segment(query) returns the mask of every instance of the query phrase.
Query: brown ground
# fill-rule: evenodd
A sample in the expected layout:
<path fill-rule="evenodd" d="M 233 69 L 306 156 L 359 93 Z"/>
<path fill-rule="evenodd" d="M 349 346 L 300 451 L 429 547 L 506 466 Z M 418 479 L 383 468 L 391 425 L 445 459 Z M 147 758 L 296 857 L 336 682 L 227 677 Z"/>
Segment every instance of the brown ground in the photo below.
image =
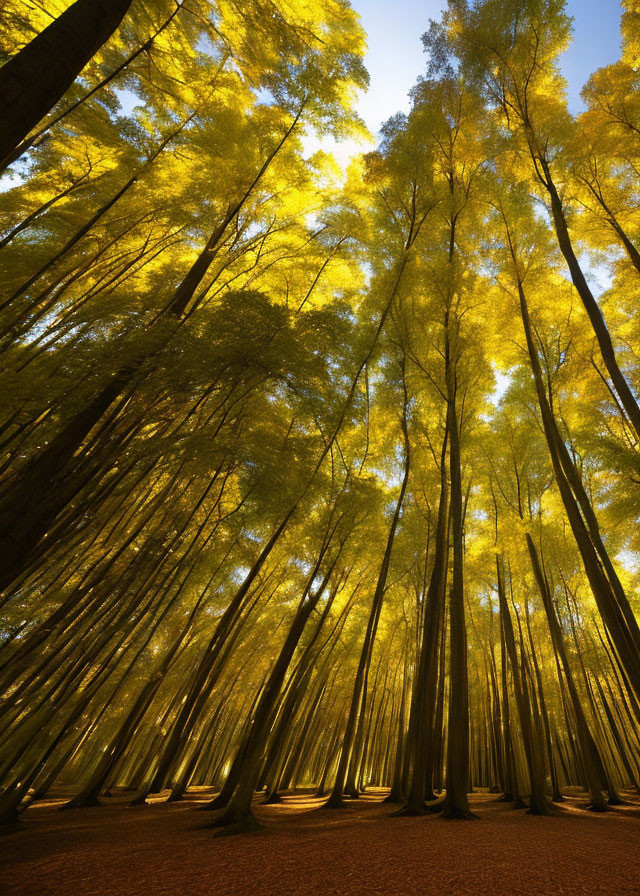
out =
<path fill-rule="evenodd" d="M 315 810 L 320 803 L 307 795 L 288 797 L 282 806 L 258 807 L 257 814 L 269 827 L 264 833 L 218 838 L 206 827 L 210 814 L 197 811 L 197 799 L 179 804 L 128 809 L 116 797 L 100 808 L 59 812 L 55 803 L 37 806 L 26 812 L 20 829 L 0 836 L 0 894 L 27 896 L 209 896 L 375 896 L 565 896 L 640 896 L 640 803 L 635 802 L 600 816 L 580 810 L 581 799 L 568 800 L 560 818 L 538 818 L 514 811 L 485 793 L 472 796 L 473 808 L 481 819 L 473 822 L 449 822 L 436 817 L 409 819 L 388 818 L 389 808 L 380 802 L 381 793 L 374 793 L 341 811 Z"/>

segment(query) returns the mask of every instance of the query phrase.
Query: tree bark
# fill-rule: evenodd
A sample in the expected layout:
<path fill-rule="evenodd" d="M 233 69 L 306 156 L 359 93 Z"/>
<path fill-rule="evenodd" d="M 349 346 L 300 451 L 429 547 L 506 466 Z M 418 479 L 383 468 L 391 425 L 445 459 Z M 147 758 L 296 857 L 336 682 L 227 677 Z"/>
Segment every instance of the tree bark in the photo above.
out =
<path fill-rule="evenodd" d="M 132 4 L 132 0 L 76 0 L 63 13 L 0 68 L 0 118 L 2 125 L 0 132 L 0 171 L 6 164 L 7 158 L 38 123 L 56 104 L 72 84 L 85 66 L 117 29 Z"/>

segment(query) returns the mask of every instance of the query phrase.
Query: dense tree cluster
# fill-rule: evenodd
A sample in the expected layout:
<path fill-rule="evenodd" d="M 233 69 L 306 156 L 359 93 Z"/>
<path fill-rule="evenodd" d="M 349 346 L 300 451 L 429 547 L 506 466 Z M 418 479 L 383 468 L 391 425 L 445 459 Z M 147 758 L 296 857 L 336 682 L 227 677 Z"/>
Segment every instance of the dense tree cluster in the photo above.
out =
<path fill-rule="evenodd" d="M 252 829 L 254 792 L 275 803 L 285 789 L 313 785 L 336 808 L 371 784 L 389 787 L 399 813 L 470 817 L 468 791 L 482 786 L 535 813 L 549 814 L 568 788 L 583 787 L 597 811 L 640 784 L 640 539 L 640 316 L 637 309 L 640 269 L 640 12 L 624 0 L 622 58 L 589 80 L 583 114 L 571 116 L 557 59 L 572 37 L 563 0 L 454 0 L 424 35 L 427 69 L 412 91 L 412 110 L 385 123 L 378 147 L 341 170 L 313 139 L 362 136 L 353 101 L 366 84 L 364 33 L 347 0 L 50 0 L 7 0 L 0 12 L 0 168 L 0 342 L 0 820 L 8 822 L 56 787 L 70 793 L 69 806 L 96 806 L 102 793 L 124 788 L 137 803 L 160 791 L 177 801 L 194 784 L 215 787 L 213 824 L 231 830 Z"/>

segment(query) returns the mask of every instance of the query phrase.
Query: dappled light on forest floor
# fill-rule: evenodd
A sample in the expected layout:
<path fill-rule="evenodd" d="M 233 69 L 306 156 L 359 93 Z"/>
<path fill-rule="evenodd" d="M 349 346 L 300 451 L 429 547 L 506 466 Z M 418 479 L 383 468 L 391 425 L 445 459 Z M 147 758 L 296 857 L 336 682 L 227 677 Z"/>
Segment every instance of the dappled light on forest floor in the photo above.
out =
<path fill-rule="evenodd" d="M 378 789 L 350 802 L 344 812 L 312 811 L 319 803 L 309 791 L 285 796 L 283 805 L 259 806 L 259 797 L 253 802 L 256 815 L 267 827 L 263 833 L 217 840 L 208 826 L 208 818 L 197 809 L 200 797 L 164 806 L 123 808 L 118 797 L 106 799 L 102 809 L 59 812 L 41 804 L 25 812 L 21 829 L 0 839 L 2 892 L 7 896 L 121 896 L 125 893 L 164 896 L 219 894 L 238 896 L 258 892 L 263 896 L 321 896 L 401 896 L 405 894 L 477 896 L 637 896 L 640 877 L 640 797 L 625 793 L 628 804 L 599 816 L 578 808 L 586 803 L 586 794 L 571 794 L 556 818 L 537 818 L 515 810 L 486 792 L 470 795 L 471 807 L 481 820 L 471 825 L 437 818 L 390 818 L 390 808 L 380 802 L 386 792 Z"/>

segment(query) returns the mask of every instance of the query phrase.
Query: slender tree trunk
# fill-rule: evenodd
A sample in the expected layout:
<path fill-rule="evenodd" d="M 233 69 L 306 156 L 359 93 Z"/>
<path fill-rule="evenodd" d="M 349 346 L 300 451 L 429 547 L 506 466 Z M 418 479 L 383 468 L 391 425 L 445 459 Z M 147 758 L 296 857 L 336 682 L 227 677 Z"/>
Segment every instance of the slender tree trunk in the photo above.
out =
<path fill-rule="evenodd" d="M 559 246 L 568 266 L 572 280 L 586 310 L 599 346 L 605 365 L 615 389 L 638 439 L 640 439 L 640 408 L 631 388 L 619 366 L 609 331 L 603 314 L 588 284 L 574 250 L 568 228 L 563 204 L 552 177 L 549 165 L 545 159 L 541 157 L 540 161 L 545 176 L 543 182 L 549 194 L 553 221 Z"/>
<path fill-rule="evenodd" d="M 544 743 L 546 747 L 549 765 L 549 769 L 552 785 L 552 802 L 557 803 L 562 802 L 563 798 L 560 788 L 553 748 L 548 711 L 544 692 L 542 676 L 536 653 L 531 627 L 529 607 L 528 601 L 525 599 L 525 615 L 528 637 L 539 699 L 540 711 L 542 718 Z"/>
<path fill-rule="evenodd" d="M 252 718 L 248 737 L 244 747 L 238 775 L 238 783 L 229 804 L 220 817 L 214 822 L 214 826 L 222 828 L 228 833 L 250 831 L 259 827 L 251 809 L 251 805 L 260 774 L 267 740 L 277 701 L 288 669 L 308 620 L 325 590 L 338 558 L 334 558 L 315 594 L 311 593 L 311 586 L 318 573 L 333 534 L 333 531 L 323 546 L 319 559 L 308 581 L 300 604 L 279 655 L 271 671 Z"/>
<path fill-rule="evenodd" d="M 400 803 L 404 801 L 402 774 L 404 753 L 408 748 L 408 742 L 405 730 L 405 714 L 408 673 L 408 649 L 406 649 L 404 658 L 400 704 L 397 723 L 397 738 L 390 793 L 384 801 L 388 803 Z"/>
<path fill-rule="evenodd" d="M 107 414 L 113 413 L 116 402 L 132 384 L 146 357 L 140 357 L 117 372 L 88 405 L 75 415 L 42 451 L 28 462 L 8 485 L 0 501 L 0 591 L 7 587 L 25 569 L 38 546 L 55 520 L 83 486 L 77 477 L 76 466 L 86 440 Z M 240 212 L 245 203 L 296 126 L 305 107 L 303 103 L 293 121 L 279 142 L 271 151 L 241 199 L 231 205 L 222 223 L 214 230 L 205 247 L 175 292 L 165 314 L 177 320 L 183 317 L 189 303 L 211 264 L 228 226 Z M 104 458 L 96 458 L 96 475 L 100 472 Z M 136 180 L 137 174 L 122 189 L 128 189 Z M 151 159 L 157 158 L 159 149 Z"/>
<path fill-rule="evenodd" d="M 603 783 L 598 772 L 601 762 L 595 742 L 589 728 L 575 684 L 562 633 L 546 578 L 539 559 L 537 551 L 530 534 L 526 533 L 526 540 L 534 574 L 543 603 L 555 651 L 562 665 L 574 714 L 591 803 L 591 808 L 597 812 L 606 809 L 602 795 Z"/>
<path fill-rule="evenodd" d="M 545 795 L 544 776 L 536 746 L 530 708 L 523 690 L 512 622 L 505 591 L 503 562 L 501 557 L 496 556 L 499 601 L 507 654 L 509 661 L 520 723 L 530 782 L 531 792 L 529 813 L 539 815 L 553 814 L 553 810 Z"/>
<path fill-rule="evenodd" d="M 410 469 L 410 454 L 407 419 L 407 411 L 408 399 L 405 384 L 404 389 L 404 404 L 402 422 L 405 450 L 405 465 L 402 483 L 391 524 L 374 594 L 353 688 L 351 703 L 337 773 L 330 797 L 326 804 L 328 808 L 344 808 L 343 794 L 363 695 L 363 686 L 376 634 L 383 601 L 396 531 L 400 517 L 407 487 Z"/>
<path fill-rule="evenodd" d="M 521 313 L 534 380 L 545 433 L 552 461 L 556 481 L 585 569 L 597 606 L 608 629 L 636 694 L 640 694 L 640 653 L 638 649 L 637 624 L 625 595 L 616 584 L 617 576 L 611 576 L 610 561 L 604 565 L 602 560 L 604 545 L 598 550 L 594 545 L 588 526 L 580 512 L 580 506 L 585 507 L 584 498 L 579 506 L 566 474 L 570 461 L 566 447 L 563 443 L 545 392 L 541 367 L 533 337 L 533 333 L 525 294 L 520 279 L 518 285 Z"/>
<path fill-rule="evenodd" d="M 412 701 L 407 742 L 411 757 L 410 783 L 405 807 L 397 814 L 402 815 L 420 815 L 425 813 L 426 787 L 431 798 L 432 781 L 426 779 L 433 769 L 427 769 L 427 754 L 434 737 L 433 729 L 438 679 L 440 632 L 445 596 L 448 550 L 449 510 L 446 462 L 449 432 L 447 419 L 443 440 L 440 462 L 440 491 L 433 566 L 424 602 L 422 621 L 422 636 L 417 668 L 413 686 L 415 697 Z"/>
<path fill-rule="evenodd" d="M 447 391 L 447 407 L 449 438 L 449 467 L 451 487 L 450 507 L 453 553 L 452 580 L 449 598 L 450 649 L 450 680 L 447 745 L 446 794 L 442 808 L 445 818 L 471 818 L 467 792 L 469 780 L 469 717 L 467 651 L 463 567 L 464 559 L 463 536 L 463 511 L 460 440 L 457 401 L 456 359 L 457 345 L 452 345 L 450 313 L 448 309 L 445 324 L 445 363 Z"/>

